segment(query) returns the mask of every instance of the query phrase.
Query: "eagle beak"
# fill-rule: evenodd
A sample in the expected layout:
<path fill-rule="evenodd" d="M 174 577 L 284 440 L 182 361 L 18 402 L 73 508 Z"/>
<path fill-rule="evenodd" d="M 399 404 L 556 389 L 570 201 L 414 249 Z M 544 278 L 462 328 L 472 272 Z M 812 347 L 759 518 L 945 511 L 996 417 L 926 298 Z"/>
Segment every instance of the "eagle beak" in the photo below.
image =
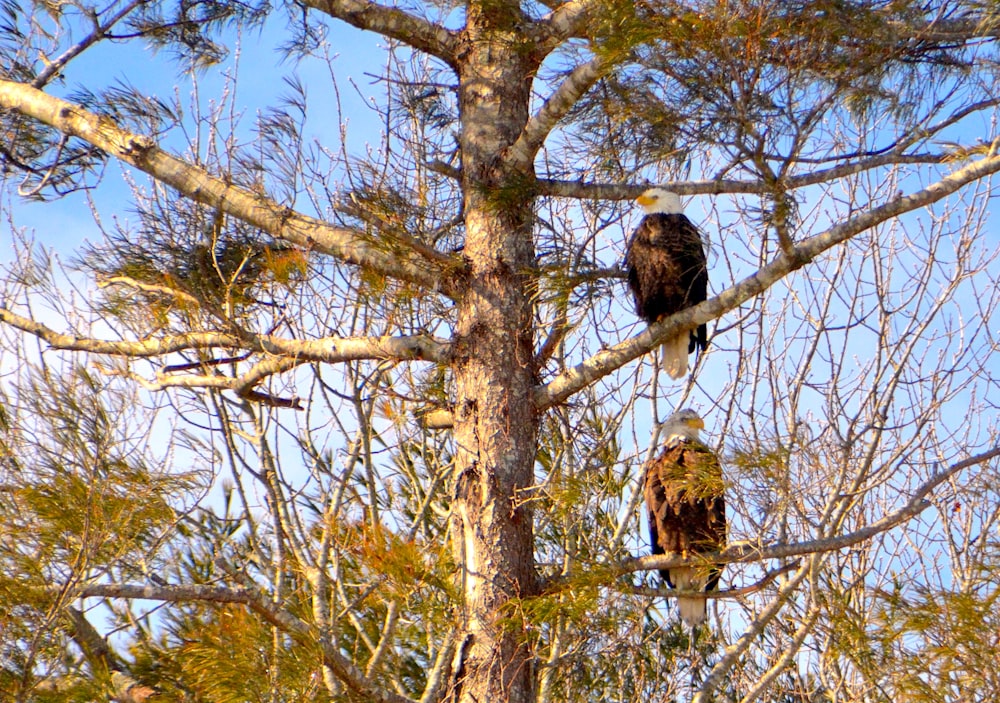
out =
<path fill-rule="evenodd" d="M 642 206 L 648 206 L 656 202 L 656 198 L 645 194 L 643 194 L 636 198 L 635 202 Z"/>
<path fill-rule="evenodd" d="M 689 421 L 689 425 L 700 430 L 705 430 L 705 424 L 703 419 L 699 417 L 700 418 L 694 418 Z"/>

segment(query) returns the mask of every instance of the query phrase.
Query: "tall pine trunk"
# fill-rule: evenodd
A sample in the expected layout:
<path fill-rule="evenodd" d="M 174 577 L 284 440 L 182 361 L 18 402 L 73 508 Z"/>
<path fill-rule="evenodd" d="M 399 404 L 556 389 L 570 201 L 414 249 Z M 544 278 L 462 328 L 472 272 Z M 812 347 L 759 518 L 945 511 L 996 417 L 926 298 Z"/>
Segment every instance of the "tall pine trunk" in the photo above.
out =
<path fill-rule="evenodd" d="M 456 678 L 455 700 L 527 703 L 536 699 L 535 672 L 518 611 L 510 601 L 531 594 L 535 586 L 532 516 L 528 505 L 518 504 L 518 491 L 532 485 L 537 423 L 533 402 L 533 285 L 532 196 L 525 189 L 533 177 L 530 167 L 509 167 L 505 154 L 527 122 L 531 79 L 538 62 L 523 48 L 518 7 L 471 4 L 460 66 L 460 92 L 462 167 L 466 220 L 465 248 L 470 274 L 458 307 L 454 364 L 456 397 L 454 420 L 457 481 L 452 538 L 464 594 L 463 624 L 465 631 Z"/>

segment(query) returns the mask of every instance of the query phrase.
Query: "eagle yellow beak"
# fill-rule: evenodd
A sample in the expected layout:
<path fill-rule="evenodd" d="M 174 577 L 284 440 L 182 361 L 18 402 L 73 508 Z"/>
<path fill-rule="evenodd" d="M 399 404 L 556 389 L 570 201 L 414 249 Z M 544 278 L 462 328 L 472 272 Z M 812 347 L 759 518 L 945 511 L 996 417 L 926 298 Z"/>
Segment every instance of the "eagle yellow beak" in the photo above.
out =
<path fill-rule="evenodd" d="M 651 205 L 656 202 L 657 198 L 644 194 L 636 198 L 635 202 L 642 206 L 647 206 Z"/>
<path fill-rule="evenodd" d="M 687 424 L 692 427 L 701 430 L 705 429 L 705 424 L 703 418 L 697 417 L 699 418 L 693 418 L 687 421 Z"/>

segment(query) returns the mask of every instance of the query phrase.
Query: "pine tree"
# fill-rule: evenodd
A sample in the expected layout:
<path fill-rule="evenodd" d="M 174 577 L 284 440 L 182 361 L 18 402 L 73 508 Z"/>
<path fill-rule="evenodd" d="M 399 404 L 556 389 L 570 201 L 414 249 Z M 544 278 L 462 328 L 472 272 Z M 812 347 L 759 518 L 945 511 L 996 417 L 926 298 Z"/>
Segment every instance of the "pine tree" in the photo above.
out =
<path fill-rule="evenodd" d="M 383 4 L 350 0 L 198 3 L 130 0 L 106 5 L 0 2 L 0 146 L 7 220 L 16 226 L 19 198 L 48 203 L 115 186 L 112 164 L 124 164 L 131 197 L 122 211 L 96 213 L 103 237 L 75 253 L 71 267 L 20 233 L 0 293 L 6 387 L 0 408 L 1 688 L 15 700 L 311 700 L 433 701 L 678 700 L 969 700 L 992 688 L 986 658 L 998 645 L 972 626 L 995 617 L 997 420 L 994 407 L 996 277 L 987 203 L 996 170 L 996 17 L 979 2 L 626 2 L 611 0 Z M 708 632 L 684 632 L 652 574 L 681 557 L 647 557 L 637 475 L 661 439 L 659 421 L 688 404 L 698 405 L 726 469 L 731 532 L 724 589 Z M 711 299 L 648 327 L 634 324 L 619 266 L 626 236 L 637 220 L 628 203 L 654 181 L 680 193 L 709 239 Z M 336 105 L 351 72 L 325 33 L 342 25 L 378 35 L 385 58 L 371 110 L 382 140 L 360 155 L 334 139 L 310 141 L 315 125 L 353 129 Z M 244 107 L 232 58 L 280 35 L 288 75 L 274 104 Z M 147 66 L 121 65 L 125 80 L 103 84 L 82 62 L 140 42 L 181 74 L 178 92 L 135 87 Z M 647 362 L 663 340 L 707 322 L 715 333 L 688 380 L 673 385 Z M 289 67 L 327 67 L 332 83 L 307 83 Z M 199 103 L 201 85 L 224 83 L 215 103 Z"/>

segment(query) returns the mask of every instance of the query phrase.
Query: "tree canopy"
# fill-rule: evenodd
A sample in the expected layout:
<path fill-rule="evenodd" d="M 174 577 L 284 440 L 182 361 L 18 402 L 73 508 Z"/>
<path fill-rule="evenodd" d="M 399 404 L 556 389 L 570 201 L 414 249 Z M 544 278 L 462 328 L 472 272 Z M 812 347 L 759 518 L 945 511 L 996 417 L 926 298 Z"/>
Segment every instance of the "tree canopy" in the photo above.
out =
<path fill-rule="evenodd" d="M 0 281 L 0 695 L 18 701 L 496 701 L 958 701 L 987 699 L 997 688 L 998 461 L 998 241 L 989 207 L 998 155 L 997 9 L 973 0 L 430 2 L 163 0 L 0 2 L 0 204 L 11 245 Z M 722 591 L 710 596 L 710 627 L 693 633 L 681 627 L 656 570 L 685 563 L 683 555 L 649 556 L 640 510 L 642 465 L 662 444 L 662 421 L 680 407 L 696 407 L 724 467 L 729 532 Z M 708 242 L 710 299 L 646 327 L 632 313 L 621 265 L 626 239 L 640 216 L 630 201 L 653 183 L 678 193 Z M 101 236 L 61 252 L 57 225 L 28 233 L 20 222 L 26 203 L 58 213 L 67 203 L 88 206 Z M 710 344 L 681 383 L 659 373 L 654 351 L 664 339 L 709 323 Z M 358 64 L 377 54 L 376 69 L 361 87 Z"/>

